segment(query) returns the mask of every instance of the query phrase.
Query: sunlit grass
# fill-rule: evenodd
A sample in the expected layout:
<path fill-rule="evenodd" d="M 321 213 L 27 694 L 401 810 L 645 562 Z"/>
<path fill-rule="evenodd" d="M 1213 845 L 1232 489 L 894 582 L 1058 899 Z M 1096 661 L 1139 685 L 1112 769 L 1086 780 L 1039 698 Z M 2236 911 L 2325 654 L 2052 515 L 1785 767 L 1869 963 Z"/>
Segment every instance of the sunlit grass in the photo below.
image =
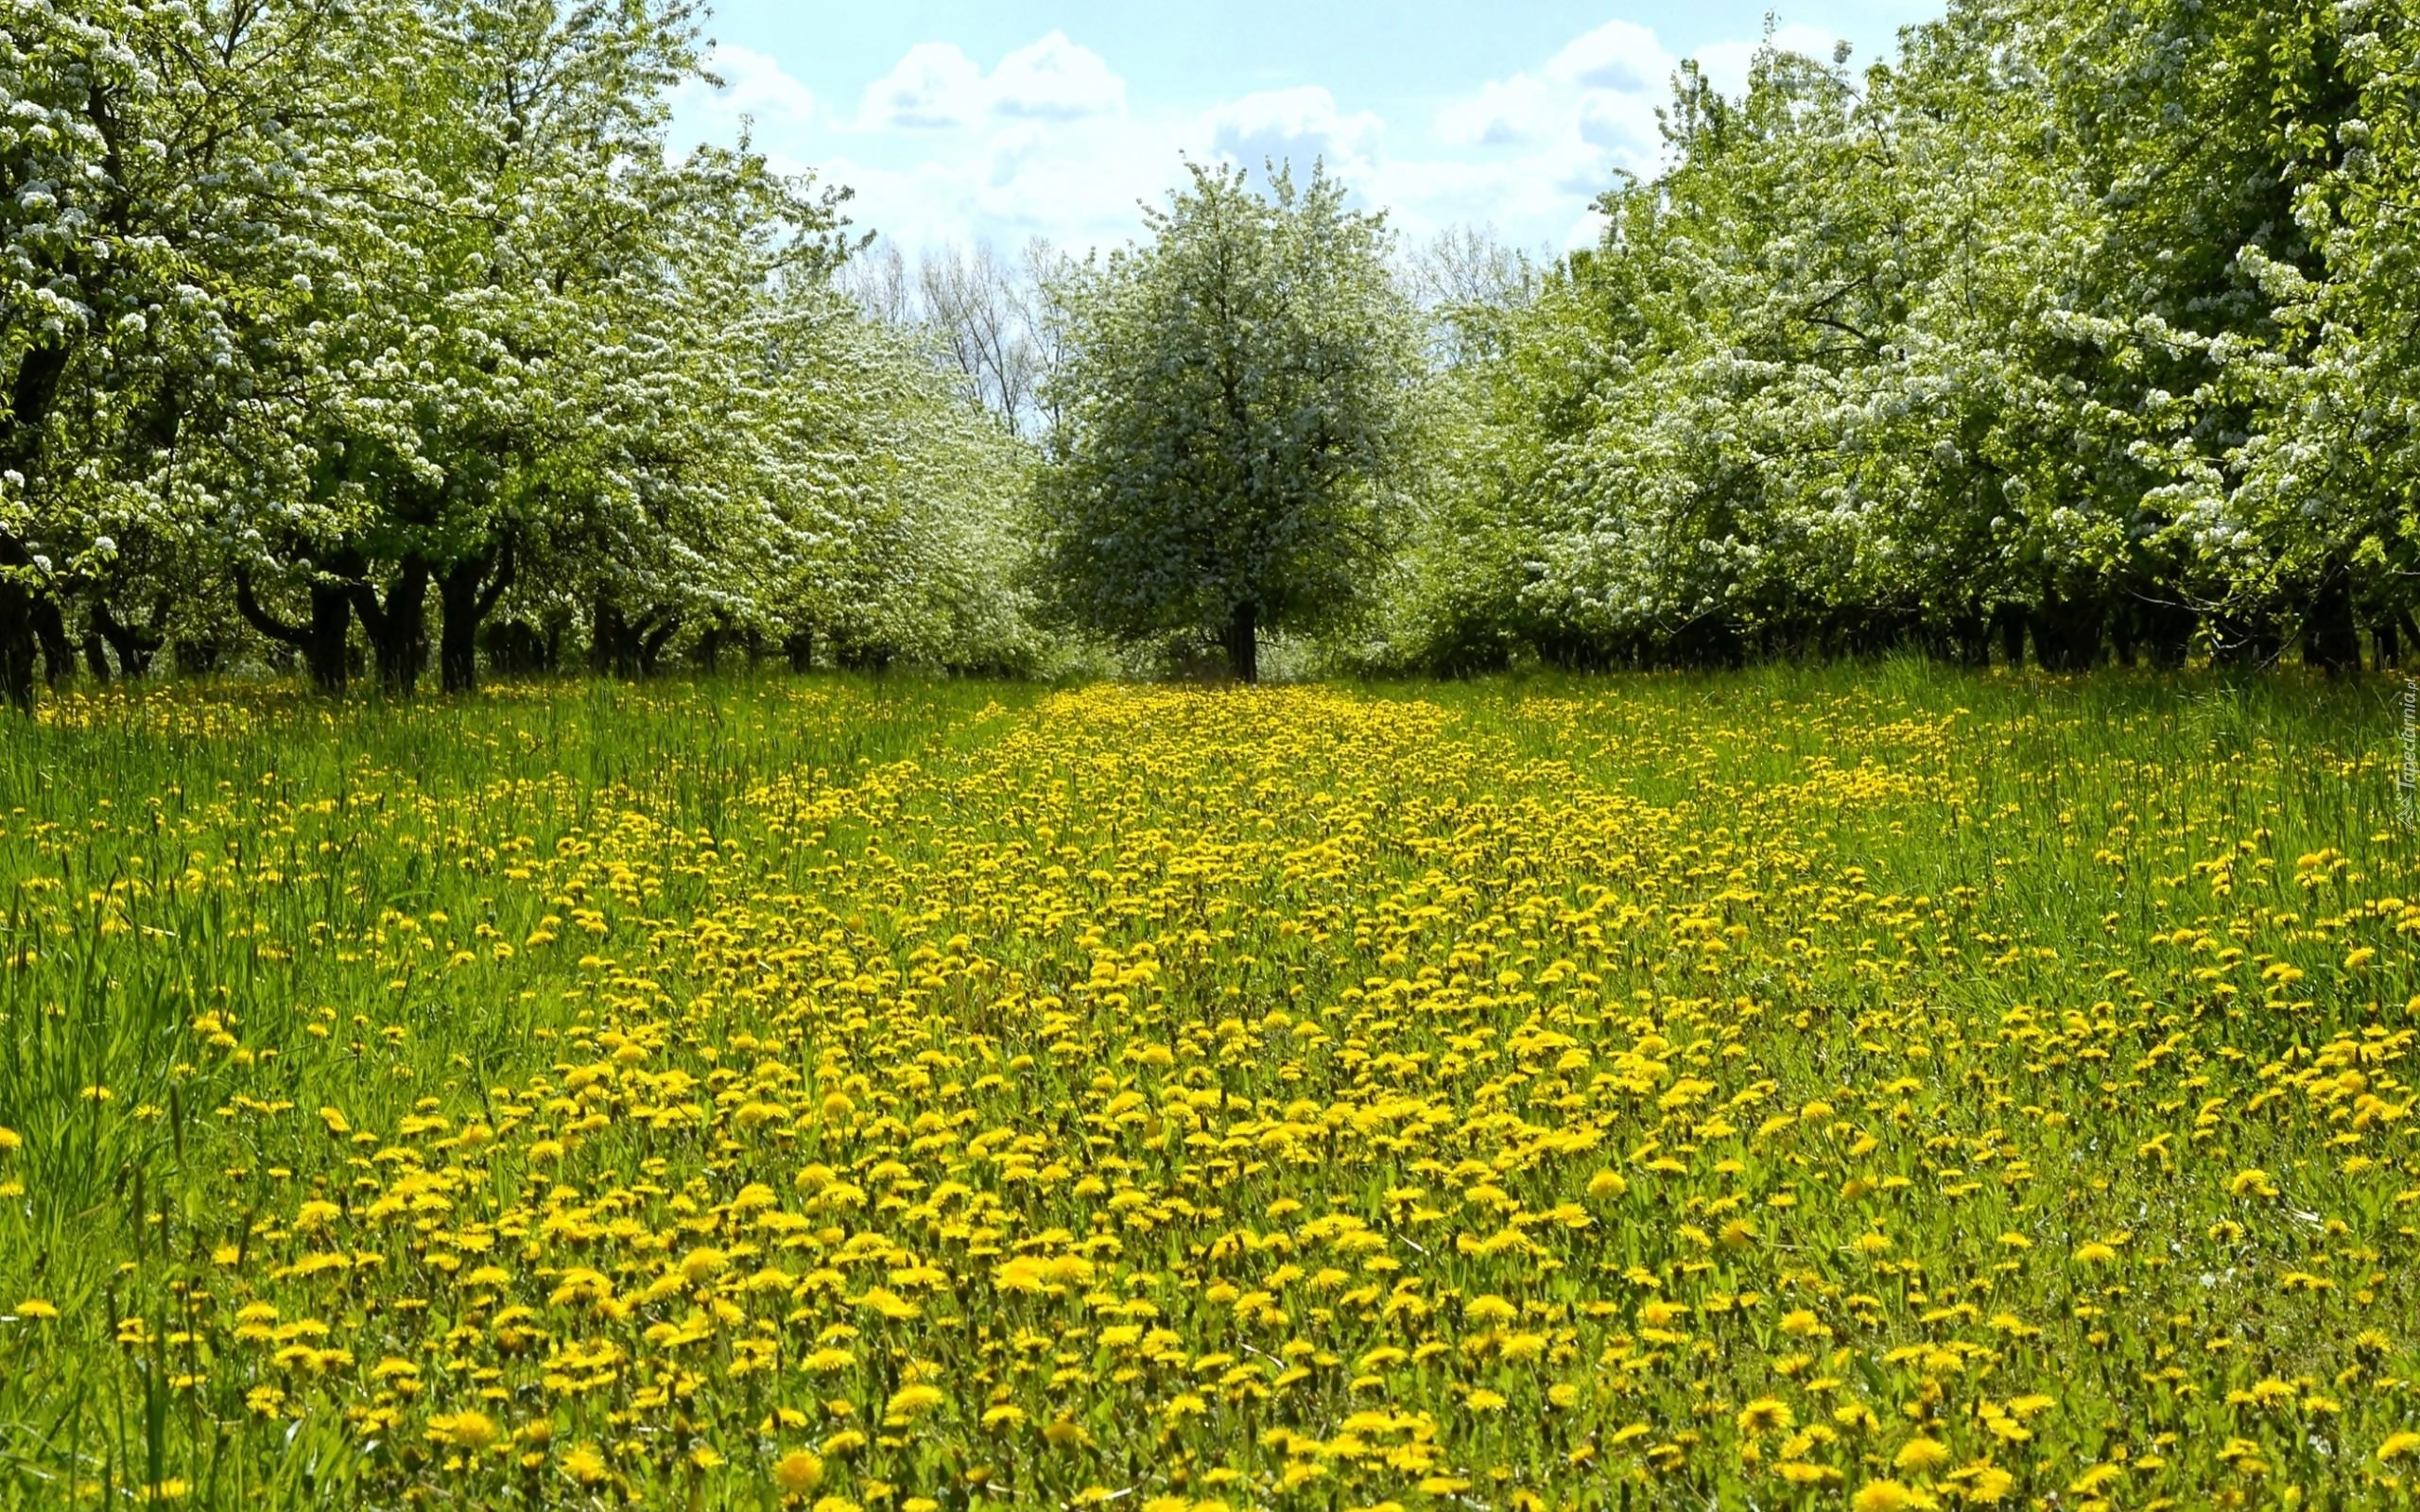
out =
<path fill-rule="evenodd" d="M 18 1503 L 243 1505 L 1178 1506 L 2355 1504 L 2403 1495 L 2413 1363 L 2412 933 L 2391 693 L 2310 682 L 1973 678 L 1903 664 L 1806 673 L 1223 692 L 830 680 L 512 687 L 470 703 L 331 706 L 282 688 L 183 688 L 56 703 L 1 736 L 0 1482 Z"/>

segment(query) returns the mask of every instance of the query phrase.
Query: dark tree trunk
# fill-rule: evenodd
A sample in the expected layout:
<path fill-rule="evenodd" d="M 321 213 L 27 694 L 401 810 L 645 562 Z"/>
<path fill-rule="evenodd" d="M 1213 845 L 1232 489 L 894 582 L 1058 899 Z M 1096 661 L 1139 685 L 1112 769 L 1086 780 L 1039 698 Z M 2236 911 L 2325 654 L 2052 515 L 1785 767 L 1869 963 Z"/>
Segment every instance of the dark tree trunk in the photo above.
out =
<path fill-rule="evenodd" d="M 34 570 L 32 553 L 13 536 L 0 531 L 0 696 L 21 711 L 31 711 L 34 694 L 34 665 L 41 647 L 35 617 L 44 596 L 30 578 Z"/>
<path fill-rule="evenodd" d="M 2308 609 L 2303 625 L 2303 652 L 2306 664 L 2337 678 L 2360 672 L 2360 655 L 2350 573 L 2339 564 L 2325 574 Z"/>
<path fill-rule="evenodd" d="M 513 542 L 508 538 L 499 550 L 463 558 L 450 565 L 441 580 L 441 673 L 442 688 L 449 693 L 467 693 L 476 688 L 476 649 L 481 627 L 518 574 Z"/>
<path fill-rule="evenodd" d="M 164 617 L 164 600 L 155 611 L 152 627 L 141 630 L 119 620 L 105 600 L 95 603 L 87 619 L 92 632 L 115 654 L 118 675 L 131 679 L 147 674 L 153 657 L 164 642 L 159 628 Z"/>
<path fill-rule="evenodd" d="M 66 632 L 64 618 L 55 598 L 45 593 L 35 597 L 31 607 L 31 618 L 43 663 L 46 682 L 54 689 L 65 685 L 74 676 L 76 659 L 75 649 Z"/>
<path fill-rule="evenodd" d="M 2048 592 L 2033 615 L 2033 637 L 2037 658 L 2047 671 L 2072 672 L 2088 670 L 2098 662 L 2101 649 L 2105 605 L 2099 595 L 2091 593 L 2071 595 Z"/>
<path fill-rule="evenodd" d="M 783 649 L 791 670 L 797 674 L 813 670 L 816 650 L 816 637 L 813 628 L 795 629 L 783 639 Z"/>
<path fill-rule="evenodd" d="M 524 676 L 555 671 L 558 664 L 561 627 L 552 625 L 544 634 L 523 621 L 508 620 L 490 625 L 482 630 L 481 637 L 490 669 L 501 675 Z"/>
<path fill-rule="evenodd" d="M 355 608 L 371 643 L 380 683 L 388 692 L 406 696 L 414 692 L 426 654 L 425 605 L 432 576 L 426 560 L 417 553 L 407 553 L 389 584 L 383 604 L 373 584 L 358 579 L 351 585 Z"/>
<path fill-rule="evenodd" d="M 590 650 L 591 671 L 597 676 L 626 675 L 626 645 L 630 638 L 626 620 L 616 602 L 609 594 L 599 593 L 592 616 Z"/>
<path fill-rule="evenodd" d="M 1681 666 L 1707 668 L 1737 667 L 1744 662 L 1744 648 L 1734 624 L 1726 617 L 1712 617 L 1689 624 L 1675 637 L 1672 648 L 1675 662 Z"/>
<path fill-rule="evenodd" d="M 15 471 L 28 479 L 35 473 L 43 449 L 43 431 L 66 370 L 69 352 L 63 345 L 47 344 L 32 348 L 22 355 L 10 390 L 7 422 L 0 426 L 0 471 Z"/>
<path fill-rule="evenodd" d="M 2141 644 L 2140 635 L 2141 626 L 2134 605 L 2122 599 L 2112 607 L 2108 622 L 2111 651 L 2116 664 L 2131 668 L 2136 665 Z"/>
<path fill-rule="evenodd" d="M 79 645 L 88 672 L 97 684 L 106 685 L 111 681 L 112 672 L 107 644 L 97 629 L 89 627 Z"/>
<path fill-rule="evenodd" d="M 2213 662 L 2221 665 L 2264 667 L 2274 663 L 2282 652 L 2282 640 L 2274 619 L 2265 609 L 2224 615 L 2218 620 L 2213 640 Z"/>
<path fill-rule="evenodd" d="M 1995 611 L 1994 620 L 2004 664 L 2013 669 L 2022 667 L 2025 662 L 2027 623 L 2025 611 L 2016 605 L 2002 605 Z"/>
<path fill-rule="evenodd" d="M 1248 684 L 1257 682 L 1259 676 L 1257 651 L 1258 611 L 1256 604 L 1247 601 L 1235 605 L 1221 637 L 1221 644 L 1227 658 L 1230 673 L 1236 679 Z"/>
<path fill-rule="evenodd" d="M 31 711 L 35 686 L 34 668 L 38 646 L 32 617 L 33 591 L 12 576 L 0 577 L 0 696 L 21 711 Z"/>
<path fill-rule="evenodd" d="M 1937 656 L 1957 665 L 1967 667 L 1988 666 L 1990 659 L 1988 621 L 1979 612 L 1955 615 L 1942 626 L 1932 643 Z"/>
<path fill-rule="evenodd" d="M 663 649 L 681 626 L 683 617 L 677 612 L 655 611 L 635 622 L 628 618 L 609 595 L 599 594 L 592 626 L 591 662 L 597 674 L 631 679 L 652 676 Z"/>
<path fill-rule="evenodd" d="M 2401 645 L 2394 615 L 2379 613 L 2373 616 L 2370 622 L 2376 665 L 2381 671 L 2399 667 L 2401 659 Z"/>
<path fill-rule="evenodd" d="M 647 627 L 637 637 L 636 657 L 637 676 L 652 678 L 657 673 L 663 649 L 681 627 L 683 617 L 677 613 L 649 614 Z"/>
<path fill-rule="evenodd" d="M 238 568 L 235 578 L 236 606 L 241 616 L 263 635 L 293 647 L 302 655 L 313 682 L 322 692 L 334 694 L 344 692 L 348 679 L 347 643 L 354 606 L 350 583 L 322 575 L 316 577 L 309 590 L 310 616 L 304 624 L 293 625 L 277 619 L 260 605 L 254 593 L 249 570 Z"/>
<path fill-rule="evenodd" d="M 2134 607 L 2142 640 L 2152 667 L 2164 671 L 2182 670 L 2188 658 L 2198 617 L 2192 610 L 2180 603 L 2152 598 L 2138 598 Z"/>

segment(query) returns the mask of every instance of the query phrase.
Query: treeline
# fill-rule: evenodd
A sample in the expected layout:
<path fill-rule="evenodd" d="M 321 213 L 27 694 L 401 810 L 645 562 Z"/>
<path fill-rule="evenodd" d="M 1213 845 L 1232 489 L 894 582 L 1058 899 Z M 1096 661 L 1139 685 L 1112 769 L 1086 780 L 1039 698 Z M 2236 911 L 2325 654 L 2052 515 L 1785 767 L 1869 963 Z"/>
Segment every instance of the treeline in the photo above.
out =
<path fill-rule="evenodd" d="M 1029 452 L 965 398 L 921 347 L 837 291 L 833 274 L 854 249 L 836 192 L 775 173 L 750 147 L 669 150 L 668 100 L 701 71 L 696 8 L 674 0 L 0 0 L 0 693 L 23 705 L 40 677 L 138 675 L 164 656 L 197 671 L 268 655 L 335 689 L 365 674 L 404 692 L 429 677 L 466 689 L 484 667 L 645 672 L 669 654 L 1024 668 L 1043 647 L 1004 572 Z"/>
<path fill-rule="evenodd" d="M 697 10 L 684 0 L 0 0 L 0 695 L 25 705 L 41 680 L 282 662 L 324 686 L 471 687 L 485 670 L 646 675 L 674 659 L 1038 671 L 1104 657 L 1256 676 L 1273 640 L 1291 663 L 1409 671 L 1719 664 L 1921 647 L 1960 662 L 2396 664 L 2420 648 L 2420 0 L 1960 0 L 1870 68 L 1767 50 L 1740 98 L 1683 69 L 1666 120 L 1666 168 L 1606 193 L 1599 246 L 1538 263 L 1463 232 L 1409 252 L 1328 175 L 1196 166 L 1133 246 L 1093 258 L 870 247 L 843 220 L 845 192 L 777 174 L 748 146 L 673 149 L 667 102 L 702 70 Z"/>
<path fill-rule="evenodd" d="M 1744 99 L 1724 97 L 1685 69 L 1668 117 L 1668 171 L 1607 194 L 1603 243 L 1549 274 L 1533 300 L 1470 300 L 1449 312 L 1467 356 L 1440 388 L 1452 439 L 1402 586 L 1381 609 L 1371 657 L 1443 671 L 1534 658 L 1573 666 L 1716 663 L 1921 645 L 1963 662 L 2267 662 L 2288 653 L 2336 670 L 2413 655 L 2420 420 L 2420 7 L 2408 0 L 1959 0 L 1876 68 L 1768 53 Z"/>

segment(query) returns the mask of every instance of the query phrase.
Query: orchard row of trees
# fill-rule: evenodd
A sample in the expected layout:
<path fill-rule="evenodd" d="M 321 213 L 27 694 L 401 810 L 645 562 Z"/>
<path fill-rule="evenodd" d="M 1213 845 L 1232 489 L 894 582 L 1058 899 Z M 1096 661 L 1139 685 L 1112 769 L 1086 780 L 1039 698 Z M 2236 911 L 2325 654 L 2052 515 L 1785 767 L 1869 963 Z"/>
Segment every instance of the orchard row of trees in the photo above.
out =
<path fill-rule="evenodd" d="M 1536 262 L 1465 232 L 1409 252 L 1325 172 L 1195 166 L 1132 246 L 1100 256 L 871 247 L 845 229 L 842 192 L 775 173 L 749 146 L 670 150 L 668 100 L 701 70 L 697 13 L 678 0 L 0 0 L 0 694 L 24 704 L 40 679 L 285 659 L 330 689 L 368 674 L 393 689 L 568 664 L 635 676 L 674 655 L 1029 670 L 1121 646 L 1256 677 L 1267 643 L 1373 670 L 1696 664 L 1920 645 L 1968 662 L 2303 659 L 2340 671 L 2409 654 L 2420 570 L 2420 0 L 1958 0 L 1872 68 L 1768 50 L 1736 99 L 1684 66 L 1666 120 L 1666 167 L 1607 192 L 1597 248 Z"/>
<path fill-rule="evenodd" d="M 0 694 L 24 704 L 38 676 L 138 674 L 164 652 L 195 668 L 266 649 L 331 689 L 364 671 L 406 692 L 434 664 L 444 687 L 469 688 L 482 664 L 530 669 L 583 656 L 602 670 L 644 671 L 669 647 L 774 649 L 792 658 L 1021 666 L 1040 644 L 1005 574 L 1028 452 L 964 398 L 918 345 L 839 293 L 833 276 L 853 249 L 835 193 L 774 172 L 750 147 L 666 150 L 671 92 L 702 73 L 697 15 L 680 0 L 0 0 Z"/>
<path fill-rule="evenodd" d="M 1037 606 L 1058 625 L 1128 643 L 1218 645 L 1237 676 L 1254 676 L 1261 634 L 1287 630 L 1360 666 L 1456 672 L 1537 662 L 1574 666 L 1703 664 L 1919 646 L 1964 662 L 2271 662 L 2291 651 L 2330 671 L 2397 662 L 2420 641 L 2420 0 L 1958 0 L 1876 67 L 1766 50 L 1744 97 L 1726 97 L 1685 65 L 1666 118 L 1666 168 L 1604 195 L 1601 243 L 1544 270 L 1466 234 L 1398 258 L 1378 219 L 1353 212 L 1333 180 L 1198 168 L 1141 245 L 1055 277 L 1034 524 Z"/>
<path fill-rule="evenodd" d="M 2390 0 L 1955 0 L 1943 20 L 1905 31 L 1896 57 L 1872 69 L 1769 52 L 1741 100 L 1685 70 L 1667 119 L 1668 170 L 1605 195 L 1603 242 L 1553 274 L 1533 300 L 1466 301 L 1449 312 L 1462 353 L 1434 387 L 1450 436 L 1402 578 L 1378 607 L 1378 654 L 1435 668 L 1484 666 L 1529 655 L 1578 665 L 1712 662 L 1919 644 L 1968 662 L 2032 656 L 2046 666 L 2300 657 L 2335 670 L 2412 655 L 2420 554 L 2420 3 Z"/>

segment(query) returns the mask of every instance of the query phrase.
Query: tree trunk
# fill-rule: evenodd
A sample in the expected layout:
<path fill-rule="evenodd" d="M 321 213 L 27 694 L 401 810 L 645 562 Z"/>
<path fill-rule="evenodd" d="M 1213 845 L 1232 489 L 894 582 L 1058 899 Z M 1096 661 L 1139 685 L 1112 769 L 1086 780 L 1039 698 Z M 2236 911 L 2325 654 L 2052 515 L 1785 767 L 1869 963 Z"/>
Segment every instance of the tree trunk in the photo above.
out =
<path fill-rule="evenodd" d="M 1962 667 L 1988 666 L 1990 661 L 1988 621 L 1979 610 L 1951 615 L 1939 628 L 1931 644 L 1937 657 Z"/>
<path fill-rule="evenodd" d="M 2021 668 L 2025 662 L 2026 649 L 2026 613 L 2020 606 L 2003 604 L 1994 613 L 1994 625 L 2000 642 L 2003 663 L 2011 669 Z"/>
<path fill-rule="evenodd" d="M 2180 670 L 2187 664 L 2198 618 L 2194 611 L 2181 603 L 2143 597 L 2134 606 L 2152 667 L 2165 672 Z"/>
<path fill-rule="evenodd" d="M 106 601 L 95 602 L 87 619 L 93 632 L 115 653 L 119 676 L 130 679 L 145 676 L 164 639 L 160 632 L 165 618 L 165 599 L 156 605 L 150 629 L 139 629 L 119 621 Z"/>
<path fill-rule="evenodd" d="M 593 610 L 590 642 L 591 673 L 600 677 L 618 675 L 624 671 L 624 646 L 628 637 L 627 622 L 615 601 L 607 593 L 599 592 Z"/>
<path fill-rule="evenodd" d="M 2034 614 L 2033 636 L 2037 659 L 2047 671 L 2078 672 L 2090 669 L 2100 659 L 2105 612 L 2103 602 L 2097 593 L 2062 594 L 2054 589 L 2047 591 Z"/>
<path fill-rule="evenodd" d="M 34 665 L 38 650 L 32 617 L 33 592 L 13 576 L 0 577 L 0 696 L 21 711 L 31 711 L 34 692 Z"/>
<path fill-rule="evenodd" d="M 2360 655 L 2350 573 L 2339 563 L 2326 572 L 2308 610 L 2303 627 L 2303 654 L 2306 664 L 2337 678 L 2360 672 Z"/>
<path fill-rule="evenodd" d="M 479 632 L 487 618 L 518 574 L 513 542 L 508 538 L 500 549 L 459 559 L 447 568 L 440 583 L 441 625 L 440 656 L 441 685 L 446 693 L 469 693 L 476 688 L 476 650 Z"/>
<path fill-rule="evenodd" d="M 2282 641 L 2274 616 L 2265 607 L 2220 616 L 2213 638 L 2213 661 L 2215 664 L 2264 668 L 2274 663 L 2282 652 Z"/>
<path fill-rule="evenodd" d="M 313 682 L 322 693 L 343 693 L 348 680 L 347 644 L 354 604 L 350 584 L 320 576 L 309 588 L 310 618 L 299 627 L 277 619 L 258 603 L 248 569 L 238 568 L 235 578 L 236 606 L 243 618 L 265 636 L 296 648 L 302 654 Z"/>
<path fill-rule="evenodd" d="M 816 634 L 811 627 L 792 630 L 783 641 L 783 648 L 792 671 L 798 673 L 810 672 L 815 664 Z"/>
<path fill-rule="evenodd" d="M 1257 682 L 1259 674 L 1257 655 L 1257 605 L 1247 601 L 1235 605 L 1221 638 L 1232 676 L 1237 680 L 1249 684 Z"/>
<path fill-rule="evenodd" d="M 383 605 L 373 584 L 356 579 L 351 586 L 354 606 L 372 644 L 380 683 L 388 692 L 406 696 L 414 692 L 426 651 L 425 605 L 432 574 L 424 558 L 417 553 L 406 553 L 389 585 Z"/>
<path fill-rule="evenodd" d="M 627 617 L 609 594 L 599 593 L 592 625 L 591 658 L 593 669 L 598 674 L 632 679 L 652 675 L 662 649 L 683 623 L 679 612 L 655 611 L 635 622 Z"/>
<path fill-rule="evenodd" d="M 63 616 L 55 598 L 46 593 L 34 596 L 30 610 L 32 623 L 41 652 L 47 684 L 56 690 L 67 683 L 74 675 L 76 660 L 75 649 L 67 634 Z"/>
<path fill-rule="evenodd" d="M 646 624 L 648 627 L 637 637 L 636 657 L 636 672 L 638 676 L 651 678 L 656 674 L 662 651 L 683 624 L 683 616 L 678 613 L 651 614 Z"/>

